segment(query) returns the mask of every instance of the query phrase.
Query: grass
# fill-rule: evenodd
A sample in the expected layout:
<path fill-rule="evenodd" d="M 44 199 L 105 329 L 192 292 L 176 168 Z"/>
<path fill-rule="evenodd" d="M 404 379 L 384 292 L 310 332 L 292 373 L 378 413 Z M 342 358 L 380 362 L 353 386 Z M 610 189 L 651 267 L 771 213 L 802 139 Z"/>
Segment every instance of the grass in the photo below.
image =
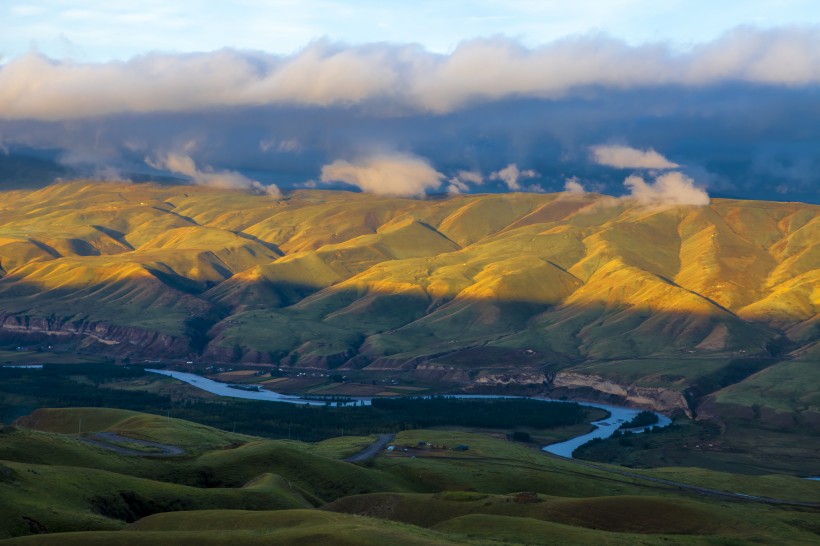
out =
<path fill-rule="evenodd" d="M 308 444 L 307 448 L 312 454 L 335 459 L 343 459 L 362 450 L 378 439 L 376 435 L 369 436 L 345 436 L 321 441 L 314 444 Z"/>
<path fill-rule="evenodd" d="M 41 526 L 51 532 L 121 528 L 124 521 L 132 521 L 150 513 L 189 509 L 226 508 L 263 509 L 277 509 L 309 506 L 303 499 L 300 503 L 292 493 L 279 494 L 279 490 L 271 488 L 257 489 L 206 489 L 134 477 L 96 469 L 50 465 L 35 465 L 5 462 L 3 467 L 13 472 L 13 477 L 0 485 L 0 521 L 8 522 L 0 530 L 5 537 L 27 533 Z"/>
<path fill-rule="evenodd" d="M 67 465 L 86 468 L 97 468 L 136 477 L 150 477 L 183 484 L 210 487 L 241 487 L 261 475 L 271 473 L 280 475 L 302 491 L 309 491 L 313 503 L 320 504 L 345 495 L 383 490 L 411 491 L 415 487 L 401 478 L 380 472 L 372 471 L 311 452 L 315 449 L 332 451 L 338 455 L 338 446 L 331 448 L 331 444 L 316 447 L 298 442 L 255 439 L 244 444 L 224 442 L 217 446 L 207 443 L 211 437 L 204 435 L 205 443 L 192 447 L 189 455 L 171 460 L 159 460 L 120 456 L 106 449 L 88 444 L 73 436 L 22 429 L 7 431 L 0 436 L 0 460 L 27 462 L 45 465 Z M 151 435 L 154 439 L 169 441 L 176 432 L 171 428 L 163 433 Z M 191 423 L 186 424 L 195 431 L 202 426 Z M 229 438 L 240 437 L 223 433 Z"/>
<path fill-rule="evenodd" d="M 451 519 L 471 514 L 501 515 L 511 517 L 525 517 L 591 529 L 600 529 L 614 532 L 637 533 L 712 534 L 738 526 L 740 522 L 734 518 L 731 509 L 725 511 L 703 503 L 649 496 L 641 497 L 622 496 L 576 499 L 542 496 L 535 502 L 517 503 L 513 494 L 503 496 L 472 493 L 465 499 L 462 493 L 427 494 L 377 494 L 345 498 L 325 507 L 330 510 L 390 519 L 424 527 L 433 527 Z M 649 512 L 658 514 L 658 521 L 644 516 Z"/>
<path fill-rule="evenodd" d="M 46 362 L 53 364 L 71 364 L 102 363 L 109 362 L 108 358 L 100 356 L 73 354 L 75 353 L 56 353 L 48 351 L 36 350 L 19 351 L 13 350 L 0 350 L 0 365 L 16 365 L 20 366 L 29 365 L 40 365 Z"/>
<path fill-rule="evenodd" d="M 282 199 L 197 187 L 109 184 L 74 181 L 39 190 L 3 193 L 5 208 L 0 214 L 0 306 L 9 317 L 0 361 L 14 363 L 71 362 L 70 352 L 187 359 L 201 348 L 203 361 L 241 360 L 280 366 L 368 368 L 402 375 L 433 392 L 508 377 L 517 389 L 547 390 L 545 372 L 567 367 L 626 386 L 657 389 L 630 395 L 633 402 L 670 394 L 670 406 L 685 407 L 681 393 L 689 391 L 691 407 L 722 425 L 722 449 L 681 449 L 668 442 L 618 459 L 633 465 L 699 464 L 727 470 L 737 464 L 746 471 L 811 472 L 820 413 L 816 358 L 784 361 L 756 373 L 730 361 L 772 350 L 768 342 L 787 330 L 792 342 L 780 348 L 792 354 L 808 354 L 817 337 L 812 291 L 817 279 L 818 208 L 813 205 L 718 200 L 702 208 L 673 207 L 661 210 L 604 203 L 594 194 L 572 201 L 553 195 L 474 195 L 422 201 L 342 192 L 296 192 Z M 115 423 L 127 435 L 161 442 L 174 440 L 192 449 L 235 441 L 224 435 L 183 427 L 167 431 L 153 422 Z M 282 388 L 337 390 L 337 385 L 291 381 Z M 8 405 L 28 408 L 31 398 L 9 392 Z M 43 335 L 44 328 L 67 335 Z M 33 351 L 10 351 L 29 344 Z M 353 448 L 338 448 L 339 457 Z"/>
<path fill-rule="evenodd" d="M 23 538 L 7 541 L 9 545 L 43 544 L 66 545 L 110 545 L 135 546 L 165 544 L 217 546 L 237 544 L 259 545 L 282 544 L 325 544 L 379 546 L 386 544 L 427 545 L 456 545 L 460 542 L 440 533 L 391 522 L 313 511 L 241 512 L 220 510 L 189 513 L 165 514 L 147 518 L 123 532 L 72 533 Z"/>
<path fill-rule="evenodd" d="M 756 476 L 752 479 L 747 475 L 725 472 L 721 472 L 700 468 L 676 468 L 655 468 L 649 474 L 654 477 L 667 478 L 680 482 L 703 486 L 725 491 L 737 492 L 749 495 L 809 502 L 816 502 L 820 496 L 820 483 L 796 477 L 779 474 Z"/>
<path fill-rule="evenodd" d="M 570 544 L 591 544 L 613 546 L 654 545 L 658 544 L 681 545 L 718 544 L 712 537 L 661 535 L 641 535 L 630 533 L 615 533 L 581 528 L 532 518 L 479 514 L 469 514 L 450 519 L 433 527 L 434 530 L 453 535 L 460 535 L 467 541 L 485 540 L 505 543 L 553 546 L 562 546 Z"/>
<path fill-rule="evenodd" d="M 602 376 L 616 382 L 623 384 L 633 384 L 645 387 L 658 387 L 684 390 L 694 380 L 701 376 L 706 375 L 727 364 L 728 360 L 723 356 L 709 358 L 680 356 L 666 358 L 647 358 L 636 360 L 618 360 L 573 366 L 572 371 Z"/>
<path fill-rule="evenodd" d="M 475 493 L 448 493 L 435 494 L 375 494 L 344 498 L 325 507 L 329 510 L 402 522 L 435 530 L 460 533 L 470 539 L 508 540 L 517 543 L 562 543 L 649 544 L 664 543 L 675 535 L 680 544 L 745 544 L 746 540 L 766 542 L 766 538 L 779 535 L 797 543 L 810 543 L 819 518 L 808 515 L 796 519 L 769 507 L 741 506 L 736 504 L 655 496 L 616 496 L 575 499 L 563 497 L 539 495 L 536 501 L 516 502 L 517 495 L 491 495 Z M 538 531 L 547 533 L 536 540 Z"/>
<path fill-rule="evenodd" d="M 553 195 L 475 195 L 423 201 L 339 192 L 297 192 L 282 199 L 197 187 L 132 186 L 74 181 L 39 190 L 4 194 L 8 206 L 0 215 L 0 257 L 6 272 L 0 294 L 5 311 L 63 330 L 83 333 L 82 349 L 115 353 L 135 336 L 174 335 L 158 343 L 133 343 L 137 351 L 188 356 L 186 321 L 194 317 L 220 323 L 212 339 L 196 339 L 194 345 L 208 344 L 207 358 L 339 365 L 358 352 L 369 361 L 385 356 L 404 360 L 487 346 L 535 349 L 559 362 L 571 359 L 628 359 L 696 353 L 698 357 L 743 350 L 758 351 L 778 331 L 811 319 L 810 286 L 816 263 L 809 257 L 816 225 L 816 206 L 719 200 L 698 210 L 676 207 L 661 211 L 623 205 L 602 206 L 597 195 L 569 201 Z M 676 388 L 684 388 L 693 362 L 662 366 Z M 48 338 L 65 350 L 80 350 L 79 335 Z M 814 339 L 810 327 L 790 330 L 801 344 Z M 668 382 L 653 373 L 642 379 L 649 386 Z M 115 330 L 103 332 L 110 325 L 138 327 L 149 332 Z M 94 323 L 94 333 L 77 327 Z"/>
<path fill-rule="evenodd" d="M 49 535 L 11 540 L 9 544 L 146 544 L 311 543 L 486 544 L 507 541 L 517 543 L 685 544 L 811 543 L 820 531 L 820 514 L 786 510 L 774 506 L 743 504 L 682 495 L 673 488 L 656 486 L 554 458 L 525 445 L 464 430 L 421 430 L 398 433 L 396 444 L 416 446 L 421 440 L 436 445 L 469 444 L 468 451 L 424 449 L 378 456 L 371 465 L 357 466 L 336 459 L 370 441 L 372 437 L 345 437 L 317 444 L 244 438 L 245 443 L 211 444 L 236 437 L 189 423 L 127 412 L 78 409 L 95 426 L 152 431 L 152 439 L 178 436 L 195 445 L 188 456 L 163 460 L 121 456 L 86 444 L 71 434 L 7 428 L 0 435 L 0 531 L 4 538 L 48 529 Z M 816 500 L 817 483 L 785 477 L 753 477 L 691 469 L 658 469 L 646 474 L 699 485 L 770 496 Z M 46 411 L 39 421 L 53 428 L 68 427 L 76 413 L 70 417 Z M 519 491 L 536 491 L 534 502 L 516 502 Z M 140 518 L 127 528 L 124 523 Z"/>
<path fill-rule="evenodd" d="M 734 418 L 729 415 L 720 422 L 678 420 L 675 427 L 627 438 L 611 438 L 597 444 L 584 446 L 576 453 L 577 457 L 636 468 L 699 467 L 721 472 L 749 475 L 763 475 L 777 473 L 805 476 L 812 473 L 817 455 L 817 442 L 818 434 L 807 427 L 798 428 L 790 417 L 788 426 L 778 430 L 772 423 L 764 424 L 750 418 L 744 419 Z M 721 409 L 725 414 L 731 410 L 752 416 L 752 408 L 726 406 Z"/>
<path fill-rule="evenodd" d="M 37 430 L 67 434 L 81 432 L 115 432 L 123 436 L 160 443 L 171 444 L 190 450 L 201 451 L 224 446 L 231 443 L 248 441 L 251 437 L 226 432 L 218 429 L 181 420 L 132 411 L 103 408 L 47 408 L 38 410 L 19 421 L 22 426 Z"/>
<path fill-rule="evenodd" d="M 370 470 L 348 463 L 313 454 L 295 442 L 275 441 L 256 441 L 228 450 L 212 451 L 199 457 L 188 465 L 189 480 L 207 473 L 211 478 L 213 483 L 228 486 L 237 486 L 245 483 L 262 473 L 271 472 L 281 475 L 302 490 L 309 491 L 321 502 L 328 502 L 347 495 L 387 490 L 402 491 L 414 490 L 416 486 L 400 477 L 376 470 Z"/>
<path fill-rule="evenodd" d="M 820 382 L 820 367 L 816 361 L 808 360 L 783 361 L 762 371 L 739 383 L 722 390 L 717 394 L 716 399 L 719 403 L 735 404 L 748 407 L 764 406 L 779 412 L 810 411 L 820 414 L 820 392 L 816 387 Z"/>
<path fill-rule="evenodd" d="M 518 491 L 534 491 L 545 494 L 557 494 L 582 497 L 589 496 L 628 494 L 640 494 L 646 491 L 632 485 L 629 480 L 601 480 L 594 469 L 579 475 L 574 465 L 545 455 L 538 449 L 480 434 L 461 432 L 436 430 L 432 431 L 406 431 L 397 435 L 395 444 L 414 446 L 423 441 L 436 445 L 447 445 L 451 450 L 426 455 L 424 451 L 396 452 L 392 455 L 375 460 L 375 468 L 401 477 L 416 484 L 426 492 L 446 490 L 477 491 L 495 494 L 505 494 Z M 457 452 L 451 449 L 460 444 L 469 445 L 469 451 Z"/>

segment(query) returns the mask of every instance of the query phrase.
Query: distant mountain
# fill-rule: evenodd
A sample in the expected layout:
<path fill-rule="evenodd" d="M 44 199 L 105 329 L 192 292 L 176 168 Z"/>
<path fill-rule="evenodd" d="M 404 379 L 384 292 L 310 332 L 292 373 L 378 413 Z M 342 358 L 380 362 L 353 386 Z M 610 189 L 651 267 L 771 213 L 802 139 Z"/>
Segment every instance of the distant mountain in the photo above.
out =
<path fill-rule="evenodd" d="M 74 181 L 35 190 L 4 192 L 0 206 L 0 325 L 7 342 L 125 356 L 240 361 L 302 367 L 413 371 L 426 376 L 484 384 L 555 379 L 568 386 L 579 377 L 622 377 L 625 366 L 613 373 L 606 362 L 657 359 L 667 362 L 662 373 L 648 369 L 626 379 L 636 385 L 668 387 L 680 393 L 706 372 L 703 361 L 803 352 L 820 339 L 820 207 L 814 205 L 718 199 L 708 206 L 646 207 L 600 195 L 538 194 L 469 195 L 427 200 L 401 199 L 338 191 L 294 191 L 282 199 L 200 187 L 170 187 Z"/>
<path fill-rule="evenodd" d="M 50 184 L 58 177 L 64 177 L 69 175 L 69 171 L 54 160 L 44 157 L 39 157 L 10 152 L 6 153 L 0 148 L 0 190 L 8 190 L 41 188 Z"/>

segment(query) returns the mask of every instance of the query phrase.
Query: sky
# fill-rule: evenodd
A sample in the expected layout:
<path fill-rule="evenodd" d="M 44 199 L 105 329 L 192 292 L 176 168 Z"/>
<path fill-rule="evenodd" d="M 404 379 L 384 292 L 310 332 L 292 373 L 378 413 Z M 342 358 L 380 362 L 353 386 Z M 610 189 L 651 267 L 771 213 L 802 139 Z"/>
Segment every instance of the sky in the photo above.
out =
<path fill-rule="evenodd" d="M 119 2 L 50 0 L 31 2 L 8 0 L 0 3 L 0 178 L 19 171 L 2 167 L 16 157 L 44 158 L 75 174 L 103 179 L 161 176 L 212 186 L 243 188 L 276 196 L 290 188 L 335 187 L 402 196 L 496 191 L 601 192 L 649 203 L 703 205 L 715 196 L 820 202 L 820 2 L 805 0 L 650 1 L 640 0 L 390 2 L 306 0 L 168 1 Z"/>

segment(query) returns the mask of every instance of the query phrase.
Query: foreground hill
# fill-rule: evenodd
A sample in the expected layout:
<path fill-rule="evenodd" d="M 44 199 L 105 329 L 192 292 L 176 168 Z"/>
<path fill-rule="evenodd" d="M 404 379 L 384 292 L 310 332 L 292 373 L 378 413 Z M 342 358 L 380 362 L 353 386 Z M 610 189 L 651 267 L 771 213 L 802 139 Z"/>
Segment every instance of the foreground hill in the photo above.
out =
<path fill-rule="evenodd" d="M 820 518 L 816 502 L 819 483 L 786 476 L 753 477 L 688 469 L 667 469 L 628 474 L 606 465 L 592 467 L 547 455 L 532 447 L 483 434 L 449 430 L 420 430 L 397 433 L 395 445 L 410 447 L 382 453 L 362 467 L 339 460 L 376 438 L 339 438 L 316 444 L 272 440 L 233 434 L 177 419 L 102 408 L 39 410 L 13 426 L 0 429 L 0 541 L 4 544 L 477 544 L 811 544 L 817 541 Z M 124 456 L 114 446 L 91 442 L 95 434 L 118 432 L 121 440 L 173 442 L 186 452 L 170 457 Z M 468 452 L 416 447 L 423 441 L 470 444 Z M 683 489 L 674 483 L 742 493 L 728 497 Z M 81 418 L 88 432 L 78 435 L 72 426 Z"/>
<path fill-rule="evenodd" d="M 0 329 L 8 343 L 121 356 L 263 363 L 297 367 L 411 371 L 433 379 L 491 385 L 511 382 L 550 383 L 558 389 L 594 389 L 666 409 L 687 406 L 687 396 L 700 396 L 742 379 L 774 363 L 767 361 L 744 368 L 722 383 L 713 376 L 734 358 L 805 354 L 820 337 L 817 288 L 820 284 L 820 206 L 716 199 L 710 206 L 647 207 L 599 195 L 535 194 L 473 195 L 424 200 L 400 199 L 337 191 L 296 191 L 281 199 L 209 188 L 72 182 L 32 191 L 4 192 L 0 203 Z"/>

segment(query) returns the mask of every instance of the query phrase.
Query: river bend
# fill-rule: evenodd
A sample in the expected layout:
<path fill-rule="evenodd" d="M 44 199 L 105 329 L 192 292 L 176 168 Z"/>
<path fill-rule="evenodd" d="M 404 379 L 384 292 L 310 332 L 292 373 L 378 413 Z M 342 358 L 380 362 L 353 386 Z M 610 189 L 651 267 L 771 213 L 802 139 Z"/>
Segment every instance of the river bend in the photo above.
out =
<path fill-rule="evenodd" d="M 313 400 L 291 395 L 286 395 L 267 390 L 254 391 L 244 390 L 194 374 L 170 370 L 146 369 L 145 371 L 171 377 L 213 394 L 229 397 L 264 401 L 323 406 L 328 402 L 322 400 Z M 603 439 L 612 436 L 622 423 L 630 421 L 642 410 L 620 406 L 587 402 L 577 402 L 581 405 L 605 410 L 610 414 L 607 418 L 590 423 L 595 427 L 593 431 L 564 441 L 543 447 L 544 451 L 563 457 L 571 458 L 576 449 L 590 440 L 598 438 Z M 496 395 L 444 395 L 464 399 L 497 398 L 517 398 L 512 396 Z M 656 412 L 658 423 L 654 426 L 665 427 L 671 423 L 671 418 Z M 357 405 L 370 405 L 371 398 L 350 398 L 351 402 Z M 574 402 L 567 400 L 557 400 L 544 397 L 528 397 L 537 400 L 557 402 Z M 643 432 L 652 426 L 629 430 L 636 433 Z"/>

